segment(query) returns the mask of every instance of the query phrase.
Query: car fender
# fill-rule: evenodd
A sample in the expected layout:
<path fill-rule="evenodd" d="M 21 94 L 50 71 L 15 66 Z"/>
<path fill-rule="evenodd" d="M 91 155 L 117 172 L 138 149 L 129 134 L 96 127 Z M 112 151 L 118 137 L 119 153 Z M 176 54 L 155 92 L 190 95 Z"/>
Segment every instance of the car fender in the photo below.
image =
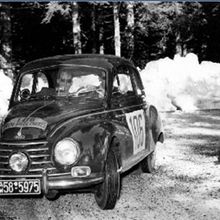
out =
<path fill-rule="evenodd" d="M 54 144 L 52 148 L 53 149 L 58 141 L 66 137 L 70 137 L 77 141 L 80 144 L 81 152 L 80 158 L 77 165 L 82 165 L 86 166 L 87 165 L 91 166 L 92 170 L 95 172 L 99 172 L 103 170 L 109 148 L 112 146 L 114 140 L 119 137 L 121 133 L 120 133 L 118 128 L 116 124 L 106 121 L 104 114 L 101 118 L 94 117 L 77 119 L 76 120 L 72 119 L 67 121 L 61 126 L 59 124 L 59 129 L 56 130 L 50 138 Z"/>

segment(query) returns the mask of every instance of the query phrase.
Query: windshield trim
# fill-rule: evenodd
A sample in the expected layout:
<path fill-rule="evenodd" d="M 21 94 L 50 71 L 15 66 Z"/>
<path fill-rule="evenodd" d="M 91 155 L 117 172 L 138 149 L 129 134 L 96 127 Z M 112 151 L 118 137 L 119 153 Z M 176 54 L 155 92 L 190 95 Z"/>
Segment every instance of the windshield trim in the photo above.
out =
<path fill-rule="evenodd" d="M 27 71 L 22 71 L 19 76 L 19 81 L 20 79 L 24 74 L 31 73 L 37 71 L 48 69 L 59 67 L 81 67 L 92 68 L 102 70 L 106 73 L 107 73 L 107 70 L 105 68 L 97 66 L 86 65 L 82 64 L 84 65 L 80 64 L 57 64 L 53 65 L 43 66 L 39 68 L 35 68 Z"/>

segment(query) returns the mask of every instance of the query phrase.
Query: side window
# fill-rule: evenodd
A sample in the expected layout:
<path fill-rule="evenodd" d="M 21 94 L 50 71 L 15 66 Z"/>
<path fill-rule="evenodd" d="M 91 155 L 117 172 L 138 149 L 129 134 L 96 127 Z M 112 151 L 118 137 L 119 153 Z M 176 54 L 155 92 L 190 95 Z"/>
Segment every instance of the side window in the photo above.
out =
<path fill-rule="evenodd" d="M 132 84 L 131 81 L 130 76 L 123 74 L 119 74 L 114 78 L 113 87 L 113 91 L 116 91 L 122 93 L 120 94 L 125 94 L 129 92 L 133 92 Z"/>
<path fill-rule="evenodd" d="M 48 88 L 49 87 L 47 78 L 44 73 L 40 72 L 36 74 L 27 74 L 22 77 L 21 84 L 21 91 L 25 89 L 28 89 L 32 95 L 33 94 L 34 94 L 41 91 L 43 87 L 44 88 Z"/>
<path fill-rule="evenodd" d="M 131 80 L 129 73 L 129 70 L 125 67 L 123 68 L 119 68 L 117 71 L 117 73 L 114 78 L 113 83 L 113 96 L 114 94 L 114 93 L 127 94 L 131 93 L 130 94 L 134 93 L 134 92 Z"/>

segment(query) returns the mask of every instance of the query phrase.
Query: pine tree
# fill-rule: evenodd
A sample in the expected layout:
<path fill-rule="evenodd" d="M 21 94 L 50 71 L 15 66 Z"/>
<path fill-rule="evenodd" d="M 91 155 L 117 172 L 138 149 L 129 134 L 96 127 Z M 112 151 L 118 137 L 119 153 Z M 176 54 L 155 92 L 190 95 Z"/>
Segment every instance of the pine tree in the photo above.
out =
<path fill-rule="evenodd" d="M 79 10 L 78 3 L 76 2 L 65 3 L 53 2 L 49 2 L 47 6 L 48 11 L 47 9 L 46 15 L 42 22 L 43 23 L 49 23 L 56 12 L 58 12 L 62 15 L 66 17 L 71 17 L 72 25 L 72 30 L 73 46 L 75 50 L 75 54 L 79 54 L 82 53 L 81 34 L 80 19 L 79 14 Z"/>

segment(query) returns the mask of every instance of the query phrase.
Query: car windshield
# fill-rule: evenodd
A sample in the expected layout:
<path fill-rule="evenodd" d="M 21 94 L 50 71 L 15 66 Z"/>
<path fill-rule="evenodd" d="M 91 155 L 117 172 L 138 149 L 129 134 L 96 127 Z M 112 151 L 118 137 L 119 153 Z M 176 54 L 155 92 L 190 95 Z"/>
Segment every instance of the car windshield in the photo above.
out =
<path fill-rule="evenodd" d="M 45 99 L 45 97 L 74 97 L 85 96 L 89 98 L 104 98 L 105 94 L 105 79 L 106 75 L 104 69 L 95 67 L 75 65 L 73 66 L 61 66 L 54 68 L 47 68 L 35 71 L 33 71 L 23 74 L 19 80 L 17 92 L 15 99 L 17 101 L 22 101 L 34 99 Z"/>

